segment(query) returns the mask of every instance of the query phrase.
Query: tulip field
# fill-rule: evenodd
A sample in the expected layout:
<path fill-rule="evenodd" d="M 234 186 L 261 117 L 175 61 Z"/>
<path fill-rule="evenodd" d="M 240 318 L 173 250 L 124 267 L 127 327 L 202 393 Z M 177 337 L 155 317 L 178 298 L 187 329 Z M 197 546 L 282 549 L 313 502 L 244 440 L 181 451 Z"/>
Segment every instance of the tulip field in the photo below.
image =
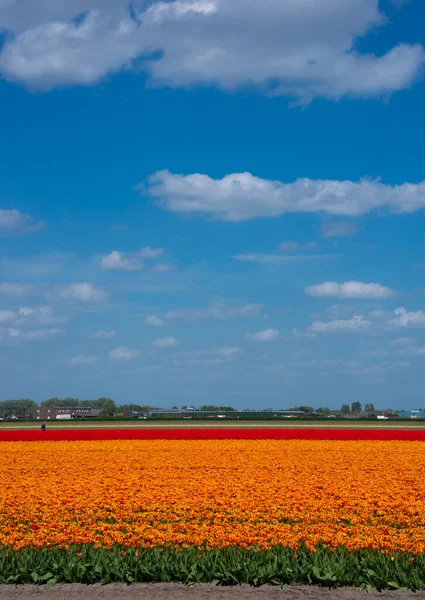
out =
<path fill-rule="evenodd" d="M 425 452 L 424 431 L 366 430 L 146 430 L 50 431 L 0 431 L 0 582 L 111 581 L 203 581 L 222 584 L 249 583 L 253 585 L 299 581 L 329 585 L 349 585 L 420 589 L 425 588 Z"/>

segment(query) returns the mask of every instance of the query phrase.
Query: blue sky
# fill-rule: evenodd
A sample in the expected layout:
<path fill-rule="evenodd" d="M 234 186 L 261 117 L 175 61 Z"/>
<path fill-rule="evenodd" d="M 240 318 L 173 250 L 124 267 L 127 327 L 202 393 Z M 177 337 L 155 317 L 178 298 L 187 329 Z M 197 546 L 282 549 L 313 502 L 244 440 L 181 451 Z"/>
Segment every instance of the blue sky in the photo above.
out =
<path fill-rule="evenodd" d="M 216 403 L 244 408 L 283 408 L 300 404 L 339 408 L 342 402 L 373 402 L 377 407 L 422 408 L 425 358 L 425 231 L 424 120 L 425 7 L 420 0 L 378 2 L 374 0 L 264 0 L 175 0 L 164 2 L 13 0 L 0 4 L 0 130 L 0 375 L 3 398 L 31 397 L 38 401 L 51 396 L 112 397 L 119 403 L 138 402 L 159 405 Z"/>

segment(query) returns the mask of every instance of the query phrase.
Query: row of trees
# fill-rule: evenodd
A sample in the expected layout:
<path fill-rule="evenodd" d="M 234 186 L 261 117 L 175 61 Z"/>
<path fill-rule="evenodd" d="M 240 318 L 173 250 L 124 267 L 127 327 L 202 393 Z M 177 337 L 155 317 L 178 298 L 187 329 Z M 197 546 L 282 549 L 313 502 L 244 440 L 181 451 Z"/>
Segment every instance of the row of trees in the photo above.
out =
<path fill-rule="evenodd" d="M 363 412 L 362 405 L 359 401 L 351 402 L 351 408 L 349 404 L 342 404 L 340 413 L 344 414 L 352 413 L 357 414 Z M 366 403 L 364 408 L 364 412 L 369 415 L 375 412 L 374 404 L 370 403 Z"/>
<path fill-rule="evenodd" d="M 102 398 L 87 400 L 81 400 L 74 398 L 67 398 L 63 399 L 57 398 L 51 398 L 41 402 L 40 407 L 79 407 L 88 406 L 99 409 L 106 410 L 111 416 L 119 410 L 116 404 L 111 398 Z M 30 417 L 33 409 L 38 407 L 36 402 L 30 399 L 17 399 L 15 400 L 8 400 L 0 401 L 0 417 L 4 418 L 14 416 L 18 418 L 23 418 Z"/>
<path fill-rule="evenodd" d="M 0 401 L 0 417 L 4 418 L 14 416 L 18 418 L 23 418 L 31 416 L 32 409 L 37 407 L 37 404 L 33 400 L 29 399 L 19 399 L 15 400 L 8 400 Z"/>

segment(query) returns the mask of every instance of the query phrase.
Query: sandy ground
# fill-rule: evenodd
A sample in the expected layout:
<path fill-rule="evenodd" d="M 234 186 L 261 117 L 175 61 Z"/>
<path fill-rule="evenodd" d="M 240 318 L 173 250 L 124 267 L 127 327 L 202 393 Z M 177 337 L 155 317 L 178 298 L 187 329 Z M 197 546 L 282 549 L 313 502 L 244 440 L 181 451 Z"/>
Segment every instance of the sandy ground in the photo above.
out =
<path fill-rule="evenodd" d="M 274 586 L 263 586 L 259 588 L 254 588 L 246 586 L 228 587 L 215 587 L 204 584 L 189 586 L 174 583 L 170 584 L 156 583 L 158 584 L 103 584 L 88 585 L 80 584 L 59 584 L 53 587 L 29 585 L 0 585 L 0 600 L 45 600 L 66 600 L 70 599 L 87 600 L 97 599 L 108 600 L 118 599 L 125 600 L 147 599 L 154 600 L 229 600 L 233 599 L 264 600 L 268 599 L 303 600 L 357 600 L 396 599 L 396 598 L 421 600 L 425 599 L 425 591 L 415 592 L 408 591 L 404 592 L 386 590 L 381 592 L 374 590 L 369 593 L 353 588 L 344 588 L 330 589 L 314 586 L 292 585 L 283 590 Z"/>

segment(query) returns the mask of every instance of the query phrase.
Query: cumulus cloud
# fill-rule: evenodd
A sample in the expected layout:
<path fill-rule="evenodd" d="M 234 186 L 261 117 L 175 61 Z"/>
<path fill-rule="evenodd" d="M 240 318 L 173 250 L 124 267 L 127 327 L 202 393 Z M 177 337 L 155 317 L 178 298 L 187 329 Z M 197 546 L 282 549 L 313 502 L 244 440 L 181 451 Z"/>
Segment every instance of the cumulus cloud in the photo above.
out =
<path fill-rule="evenodd" d="M 257 317 L 261 315 L 262 304 L 247 304 L 240 306 L 228 306 L 221 302 L 217 302 L 205 308 L 197 308 L 187 307 L 182 309 L 169 311 L 165 314 L 165 319 L 172 321 L 182 320 L 185 321 L 194 321 L 208 319 L 229 320 L 238 317 Z"/>
<path fill-rule="evenodd" d="M 411 312 L 407 311 L 404 307 L 400 307 L 394 311 L 395 318 L 390 321 L 390 324 L 395 327 L 404 328 L 416 328 L 425 327 L 425 312 L 421 311 L 417 311 Z"/>
<path fill-rule="evenodd" d="M 139 353 L 138 351 L 125 346 L 121 346 L 114 349 L 109 353 L 109 358 L 112 360 L 121 361 L 125 362 L 130 360 L 136 357 Z"/>
<path fill-rule="evenodd" d="M 372 322 L 364 319 L 363 316 L 355 316 L 349 319 L 334 320 L 325 322 L 321 321 L 316 321 L 311 324 L 307 331 L 314 334 L 327 334 L 350 333 L 363 333 L 369 331 L 372 324 Z"/>
<path fill-rule="evenodd" d="M 180 341 L 174 337 L 169 336 L 171 337 L 159 338 L 157 339 L 152 342 L 152 345 L 156 347 L 163 348 L 172 348 L 178 346 L 180 343 Z"/>
<path fill-rule="evenodd" d="M 299 247 L 299 243 L 297 242 L 289 241 L 285 241 L 281 243 L 280 242 L 278 249 L 283 252 L 292 252 L 296 251 Z"/>
<path fill-rule="evenodd" d="M 25 307 L 20 307 L 16 315 L 15 324 L 19 327 L 23 326 L 27 327 L 37 325 L 55 325 L 67 323 L 70 317 L 66 316 L 59 316 L 55 315 L 52 306 L 46 305 L 41 306 Z"/>
<path fill-rule="evenodd" d="M 0 323 L 6 322 L 15 319 L 16 315 L 16 313 L 12 311 L 8 310 L 0 310 Z"/>
<path fill-rule="evenodd" d="M 159 263 L 161 264 L 157 264 L 152 267 L 152 270 L 156 272 L 169 272 L 175 270 L 176 267 L 174 265 L 170 264 L 165 264 Z"/>
<path fill-rule="evenodd" d="M 153 327 L 159 327 L 163 325 L 164 325 L 164 323 L 162 319 L 156 315 L 149 315 L 145 320 L 146 324 L 147 324 Z"/>
<path fill-rule="evenodd" d="M 99 356 L 91 355 L 84 355 L 80 354 L 68 360 L 66 364 L 71 367 L 78 366 L 89 365 L 93 364 L 99 360 Z"/>
<path fill-rule="evenodd" d="M 415 340 L 414 338 L 406 337 L 400 337 L 402 338 L 398 338 L 391 340 L 390 345 L 397 348 L 403 348 L 409 346 L 411 346 L 415 344 Z"/>
<path fill-rule="evenodd" d="M 390 298 L 395 294 L 394 290 L 376 283 L 366 283 L 358 281 L 352 281 L 341 283 L 327 281 L 321 284 L 307 287 L 305 290 L 306 295 L 317 297 L 328 298 L 355 299 L 373 299 L 377 300 Z"/>
<path fill-rule="evenodd" d="M 33 286 L 27 284 L 8 282 L 0 282 L 0 295 L 2 295 L 11 298 L 21 298 L 28 297 L 33 291 Z"/>
<path fill-rule="evenodd" d="M 54 290 L 52 295 L 57 299 L 62 300 L 82 302 L 97 302 L 105 300 L 107 297 L 107 293 L 90 283 L 76 283 L 74 284 L 59 286 Z"/>
<path fill-rule="evenodd" d="M 17 235 L 39 230 L 44 228 L 45 223 L 41 221 L 34 221 L 30 215 L 22 213 L 15 209 L 0 209 L 0 234 L 4 234 Z M 0 62 L 1 60 L 1 53 L 0 55 Z"/>
<path fill-rule="evenodd" d="M 425 356 L 425 346 L 418 346 L 413 345 L 405 347 L 401 350 L 398 351 L 398 354 L 409 356 L 413 356 L 420 357 Z"/>
<path fill-rule="evenodd" d="M 0 55 L 0 71 L 5 79 L 16 81 L 36 89 L 47 90 L 59 85 L 93 85 L 109 74 L 125 69 L 144 70 L 155 84 L 179 87 L 198 85 L 215 86 L 227 90 L 249 87 L 277 95 L 287 95 L 307 104 L 314 97 L 339 99 L 344 96 L 365 97 L 386 95 L 411 86 L 420 75 L 425 56 L 423 45 L 400 43 L 379 55 L 359 52 L 357 39 L 386 24 L 386 17 L 375 0 L 327 0 L 326 5 L 306 0 L 299 0 L 295 3 L 270 0 L 261 3 L 242 0 L 187 0 L 135 2 L 130 5 L 122 0 L 76 0 L 71 3 L 45 1 L 35 6 L 28 0 L 10 0 L 0 4 L 0 25 L 9 33 Z"/>
<path fill-rule="evenodd" d="M 57 328 L 40 329 L 30 330 L 25 330 L 14 327 L 9 328 L 0 330 L 0 338 L 5 338 L 12 339 L 18 341 L 41 341 L 54 339 L 63 332 L 62 330 Z"/>
<path fill-rule="evenodd" d="M 268 329 L 254 333 L 250 333 L 246 335 L 246 339 L 251 341 L 264 342 L 273 341 L 279 337 L 279 331 L 272 328 L 268 328 Z"/>
<path fill-rule="evenodd" d="M 231 357 L 232 357 L 239 353 L 240 349 L 238 347 L 226 346 L 222 346 L 214 349 L 211 352 L 216 355 L 224 358 Z"/>
<path fill-rule="evenodd" d="M 234 255 L 230 258 L 237 260 L 246 262 L 263 263 L 274 263 L 276 264 L 281 263 L 294 262 L 306 260 L 322 260 L 331 258 L 335 255 L 290 255 L 290 256 L 278 254 L 249 253 L 251 254 L 244 254 Z"/>
<path fill-rule="evenodd" d="M 152 248 L 148 246 L 143 248 L 142 248 L 139 253 L 138 253 L 141 258 L 148 259 L 153 259 L 157 258 L 162 255 L 164 251 L 163 248 Z"/>
<path fill-rule="evenodd" d="M 116 334 L 116 330 L 107 330 L 109 331 L 103 330 L 99 330 L 95 332 L 94 332 L 90 337 L 94 339 L 101 339 L 105 340 L 113 338 Z"/>
<path fill-rule="evenodd" d="M 101 268 L 106 270 L 127 271 L 136 271 L 142 269 L 143 265 L 141 261 L 136 257 L 128 257 L 122 252 L 114 250 L 109 254 L 101 258 L 100 264 Z"/>
<path fill-rule="evenodd" d="M 350 221 L 327 221 L 322 224 L 321 233 L 322 237 L 326 238 L 339 237 L 352 237 L 357 231 L 357 226 L 354 222 Z"/>
<path fill-rule="evenodd" d="M 376 180 L 363 179 L 358 182 L 333 180 L 298 179 L 291 183 L 262 179 L 249 173 L 232 173 L 218 180 L 199 173 L 187 175 L 173 174 L 167 170 L 157 172 L 148 178 L 148 186 L 138 186 L 142 192 L 151 196 L 165 209 L 174 213 L 197 215 L 211 215 L 217 219 L 227 221 L 240 221 L 262 217 L 277 217 L 286 213 L 314 213 L 352 217 L 369 213 L 377 209 L 384 209 L 393 213 L 409 213 L 425 207 L 425 181 L 417 184 L 403 183 L 394 187 Z"/>
<path fill-rule="evenodd" d="M 216 365 L 225 364 L 231 362 L 236 358 L 240 351 L 240 347 L 228 346 L 221 346 L 216 348 L 206 349 L 200 349 L 184 353 L 175 359 L 175 364 L 183 366 L 202 365 Z"/>

